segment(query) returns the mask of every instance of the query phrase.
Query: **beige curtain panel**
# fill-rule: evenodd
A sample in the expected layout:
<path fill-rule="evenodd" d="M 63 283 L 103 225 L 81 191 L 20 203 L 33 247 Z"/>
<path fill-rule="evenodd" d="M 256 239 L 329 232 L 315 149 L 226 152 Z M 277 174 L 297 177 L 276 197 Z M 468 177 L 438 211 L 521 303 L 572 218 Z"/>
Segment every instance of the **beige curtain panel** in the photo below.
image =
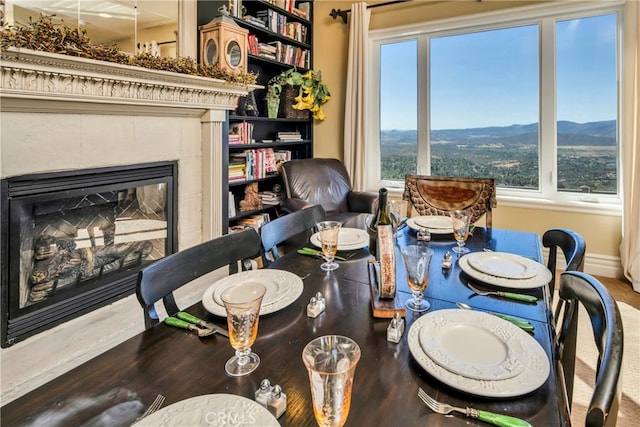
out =
<path fill-rule="evenodd" d="M 367 49 L 370 12 L 365 2 L 351 4 L 351 14 L 349 44 L 349 58 L 345 99 L 344 156 L 344 162 L 352 181 L 353 190 L 364 191 L 365 161 L 366 105 L 367 105 L 366 86 L 368 82 L 366 69 L 367 65 Z"/>
<path fill-rule="evenodd" d="M 640 32 L 637 28 L 640 24 L 640 7 L 637 1 L 628 1 L 626 5 L 625 40 L 625 56 L 623 87 L 623 108 L 624 114 L 623 139 L 624 143 L 623 150 L 623 204 L 622 239 L 620 247 L 621 260 L 625 276 L 630 280 L 635 291 L 640 293 L 640 128 Z"/>

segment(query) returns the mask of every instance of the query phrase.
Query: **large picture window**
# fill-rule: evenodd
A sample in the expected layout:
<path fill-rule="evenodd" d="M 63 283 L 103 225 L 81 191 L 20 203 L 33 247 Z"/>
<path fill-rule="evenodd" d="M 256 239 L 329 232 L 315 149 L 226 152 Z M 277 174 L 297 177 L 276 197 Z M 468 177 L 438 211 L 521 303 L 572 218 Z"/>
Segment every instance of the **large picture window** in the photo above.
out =
<path fill-rule="evenodd" d="M 619 189 L 619 58 L 620 10 L 610 8 L 584 11 L 574 10 L 551 15 L 547 12 L 515 19 L 484 17 L 476 22 L 471 18 L 429 28 L 403 36 L 403 30 L 372 34 L 372 74 L 380 96 L 373 110 L 369 161 L 371 165 L 368 181 L 369 186 L 403 187 L 405 174 L 414 173 L 439 176 L 490 177 L 497 180 L 499 195 L 516 195 L 543 199 L 617 202 Z"/>

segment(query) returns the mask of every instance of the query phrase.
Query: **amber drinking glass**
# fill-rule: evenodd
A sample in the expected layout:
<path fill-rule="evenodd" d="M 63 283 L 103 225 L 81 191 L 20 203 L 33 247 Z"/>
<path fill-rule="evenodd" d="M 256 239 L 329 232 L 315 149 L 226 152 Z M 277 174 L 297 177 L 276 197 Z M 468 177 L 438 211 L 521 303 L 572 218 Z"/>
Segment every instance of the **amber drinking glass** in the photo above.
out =
<path fill-rule="evenodd" d="M 471 251 L 464 246 L 469 234 L 470 220 L 470 216 L 464 211 L 460 210 L 450 211 L 450 215 L 452 219 L 453 234 L 455 239 L 457 243 L 456 247 L 452 248 L 453 252 L 459 254 L 463 254 L 468 253 Z"/>
<path fill-rule="evenodd" d="M 320 235 L 323 257 L 327 261 L 320 265 L 322 269 L 326 271 L 331 271 L 336 269 L 340 266 L 333 260 L 338 248 L 339 234 L 342 223 L 335 221 L 323 221 L 316 224 Z"/>
<path fill-rule="evenodd" d="M 260 362 L 259 356 L 251 351 L 251 346 L 257 338 L 259 315 L 262 300 L 267 289 L 263 284 L 254 282 L 245 282 L 231 287 L 223 292 L 221 296 L 227 315 L 228 331 L 231 345 L 236 350 L 235 355 L 226 362 L 225 369 L 230 376 L 242 376 L 248 374 L 257 368 Z"/>
<path fill-rule="evenodd" d="M 412 293 L 413 298 L 407 301 L 406 306 L 409 310 L 420 312 L 428 310 L 431 306 L 427 301 L 423 299 L 423 294 L 428 284 L 428 279 L 430 263 L 434 253 L 433 250 L 423 245 L 409 245 L 401 249 L 405 265 L 408 285 Z"/>

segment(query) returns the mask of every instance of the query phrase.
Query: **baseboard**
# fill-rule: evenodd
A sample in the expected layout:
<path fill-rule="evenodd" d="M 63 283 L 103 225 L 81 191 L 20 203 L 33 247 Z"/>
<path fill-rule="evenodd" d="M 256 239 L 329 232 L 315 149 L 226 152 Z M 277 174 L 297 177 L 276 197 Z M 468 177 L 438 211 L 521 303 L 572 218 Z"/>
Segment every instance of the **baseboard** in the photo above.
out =
<path fill-rule="evenodd" d="M 616 257 L 607 255 L 595 254 L 591 254 L 587 253 L 585 257 L 585 262 L 584 271 L 589 274 L 594 275 L 613 278 L 620 279 L 624 276 L 620 257 Z M 566 263 L 563 257 L 561 255 L 557 261 L 557 268 L 561 270 L 566 268 Z M 548 248 L 543 248 L 543 257 L 548 260 Z"/>

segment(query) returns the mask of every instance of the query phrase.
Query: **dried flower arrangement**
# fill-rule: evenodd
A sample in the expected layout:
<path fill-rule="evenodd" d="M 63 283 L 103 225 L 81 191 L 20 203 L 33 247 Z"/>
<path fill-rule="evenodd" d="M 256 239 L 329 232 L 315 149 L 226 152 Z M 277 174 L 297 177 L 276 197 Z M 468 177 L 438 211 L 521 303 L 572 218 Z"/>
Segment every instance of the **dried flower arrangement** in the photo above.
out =
<path fill-rule="evenodd" d="M 116 45 L 108 46 L 92 44 L 84 29 L 71 29 L 64 24 L 57 25 L 52 22 L 51 16 L 41 15 L 39 19 L 34 22 L 31 18 L 27 25 L 15 25 L 0 29 L 0 51 L 6 51 L 9 47 L 21 48 L 80 57 L 157 70 L 167 71 L 223 80 L 234 83 L 249 85 L 256 83 L 257 75 L 253 73 L 234 73 L 216 66 L 197 64 L 191 57 L 167 58 L 156 57 L 148 53 L 144 53 L 131 56 L 121 51 Z"/>

